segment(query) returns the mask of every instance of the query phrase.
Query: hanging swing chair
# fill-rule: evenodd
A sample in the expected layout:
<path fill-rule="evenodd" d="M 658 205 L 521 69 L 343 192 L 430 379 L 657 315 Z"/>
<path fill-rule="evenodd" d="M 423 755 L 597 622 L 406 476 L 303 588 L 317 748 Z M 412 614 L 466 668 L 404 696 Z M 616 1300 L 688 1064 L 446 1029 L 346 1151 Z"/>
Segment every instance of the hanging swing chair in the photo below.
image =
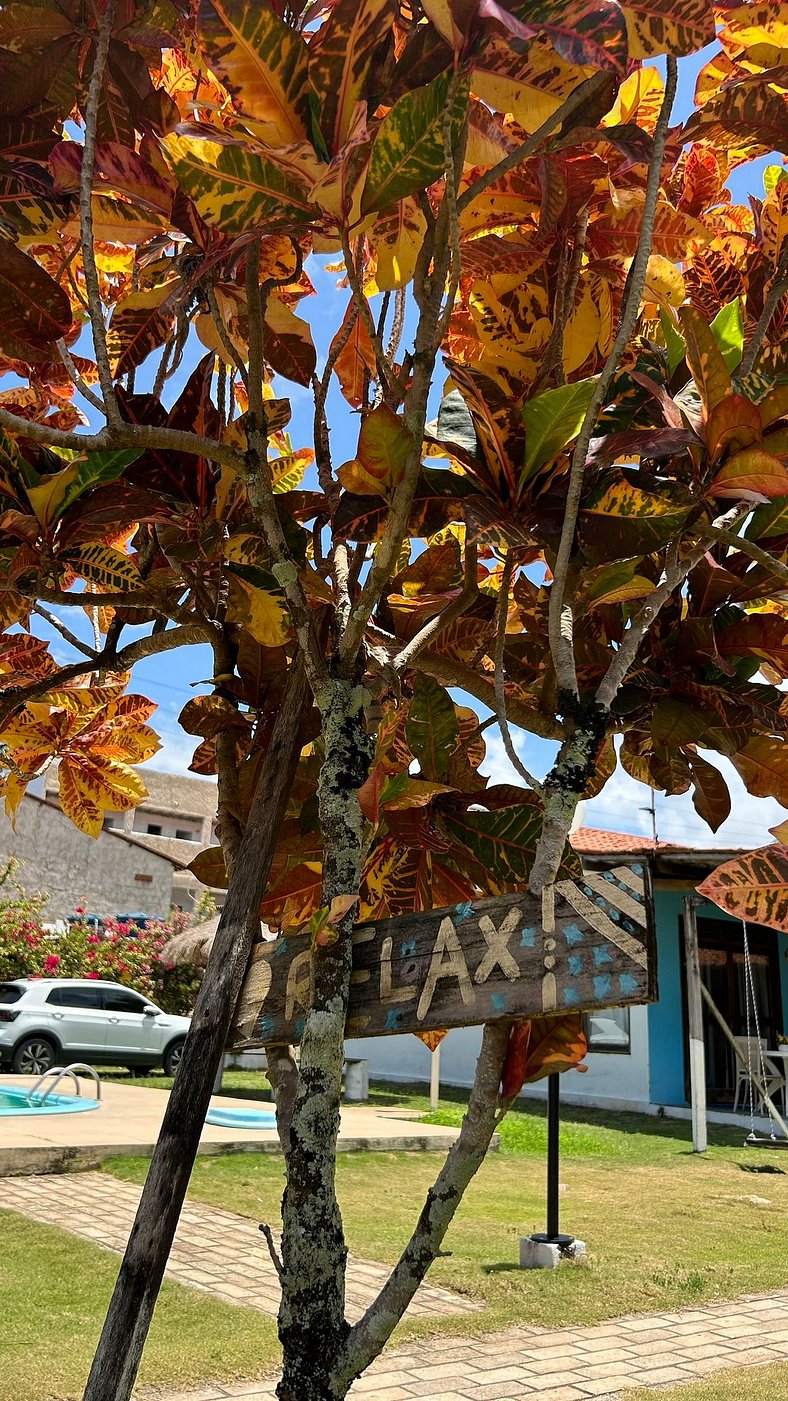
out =
<path fill-rule="evenodd" d="M 774 1132 L 778 1128 L 785 1130 L 785 1126 L 773 1104 L 767 1086 L 774 1081 L 774 1066 L 767 1066 L 761 1034 L 757 1001 L 755 991 L 746 921 L 742 921 L 745 983 L 746 1031 L 747 1051 L 747 1074 L 750 1132 L 744 1141 L 744 1147 L 788 1149 L 788 1137 Z M 768 1135 L 756 1132 L 756 1091 L 769 1117 L 771 1127 Z M 753 1063 L 753 1050 L 755 1046 L 758 1063 L 757 1070 Z M 755 1035 L 750 1034 L 754 1026 Z"/>

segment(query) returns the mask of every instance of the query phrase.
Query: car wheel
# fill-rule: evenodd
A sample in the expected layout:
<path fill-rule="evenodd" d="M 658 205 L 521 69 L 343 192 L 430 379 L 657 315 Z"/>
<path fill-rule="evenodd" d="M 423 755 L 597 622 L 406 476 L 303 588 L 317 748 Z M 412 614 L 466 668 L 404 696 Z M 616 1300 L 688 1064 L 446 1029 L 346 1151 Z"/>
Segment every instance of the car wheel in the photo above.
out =
<path fill-rule="evenodd" d="M 43 1037 L 34 1035 L 26 1038 L 16 1047 L 13 1058 L 13 1070 L 19 1074 L 36 1075 L 40 1076 L 52 1068 L 55 1062 L 56 1054 L 54 1045 Z"/>
<path fill-rule="evenodd" d="M 184 1044 L 183 1039 L 172 1043 L 168 1046 L 164 1054 L 163 1063 L 165 1074 L 169 1076 L 174 1076 L 177 1070 L 181 1060 Z"/>

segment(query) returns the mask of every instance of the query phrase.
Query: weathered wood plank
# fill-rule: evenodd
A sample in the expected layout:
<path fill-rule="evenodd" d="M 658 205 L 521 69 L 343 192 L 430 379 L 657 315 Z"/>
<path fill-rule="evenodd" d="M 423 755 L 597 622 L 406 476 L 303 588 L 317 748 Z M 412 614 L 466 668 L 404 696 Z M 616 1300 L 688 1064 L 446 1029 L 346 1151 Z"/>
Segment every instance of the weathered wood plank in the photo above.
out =
<path fill-rule="evenodd" d="M 357 926 L 354 932 L 354 954 L 347 1036 L 372 1036 L 431 1030 L 548 1013 L 644 1003 L 656 1000 L 656 958 L 648 870 L 641 865 L 559 883 L 546 901 L 524 892 Z M 234 1027 L 233 1046 L 300 1040 L 304 1014 L 310 1004 L 312 955 L 307 938 L 297 934 L 258 947 L 245 1002 Z"/>

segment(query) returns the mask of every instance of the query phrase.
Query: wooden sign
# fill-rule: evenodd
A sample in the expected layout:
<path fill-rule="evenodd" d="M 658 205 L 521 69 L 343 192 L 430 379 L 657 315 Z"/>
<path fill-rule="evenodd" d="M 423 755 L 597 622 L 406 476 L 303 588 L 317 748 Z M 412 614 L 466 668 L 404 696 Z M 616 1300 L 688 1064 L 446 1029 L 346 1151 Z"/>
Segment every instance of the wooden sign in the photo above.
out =
<path fill-rule="evenodd" d="M 656 970 L 651 898 L 647 868 L 637 865 L 586 874 L 578 881 L 561 881 L 543 899 L 525 892 L 355 926 L 353 968 L 346 1036 L 357 1037 L 428 1031 L 516 1017 L 644 1003 L 656 1000 Z M 233 1046 L 299 1041 L 311 998 L 312 952 L 303 934 L 259 945 L 244 988 L 232 1037 Z"/>

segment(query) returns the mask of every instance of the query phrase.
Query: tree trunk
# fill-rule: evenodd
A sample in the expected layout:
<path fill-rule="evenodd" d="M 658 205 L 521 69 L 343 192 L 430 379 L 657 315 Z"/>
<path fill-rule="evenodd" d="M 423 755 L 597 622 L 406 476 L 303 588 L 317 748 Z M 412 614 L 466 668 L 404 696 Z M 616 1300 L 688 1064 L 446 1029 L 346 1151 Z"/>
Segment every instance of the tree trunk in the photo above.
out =
<path fill-rule="evenodd" d="M 347 1249 L 334 1185 L 346 1014 L 351 980 L 353 910 L 338 924 L 336 941 L 313 951 L 313 1000 L 305 1016 L 301 1047 L 299 1082 L 291 1125 L 286 1188 L 283 1199 L 282 1284 L 279 1331 L 283 1349 L 283 1372 L 278 1391 L 279 1401 L 338 1401 L 347 1388 L 335 1389 L 333 1373 L 350 1329 L 345 1318 L 345 1276 Z M 335 679 L 320 697 L 325 753 L 319 784 L 320 816 L 325 845 L 322 903 L 328 907 L 335 896 L 358 892 L 362 860 L 363 820 L 356 793 L 367 775 L 373 745 L 364 729 L 365 690 L 351 682 Z"/>
<path fill-rule="evenodd" d="M 227 897 L 195 1007 L 180 1066 L 171 1093 L 143 1192 L 84 1394 L 84 1401 L 129 1401 L 197 1150 L 217 1068 L 224 1048 L 251 947 L 260 929 L 259 911 L 289 793 L 299 760 L 301 716 L 308 696 L 302 665 L 296 663 L 291 669 L 229 885 Z"/>

